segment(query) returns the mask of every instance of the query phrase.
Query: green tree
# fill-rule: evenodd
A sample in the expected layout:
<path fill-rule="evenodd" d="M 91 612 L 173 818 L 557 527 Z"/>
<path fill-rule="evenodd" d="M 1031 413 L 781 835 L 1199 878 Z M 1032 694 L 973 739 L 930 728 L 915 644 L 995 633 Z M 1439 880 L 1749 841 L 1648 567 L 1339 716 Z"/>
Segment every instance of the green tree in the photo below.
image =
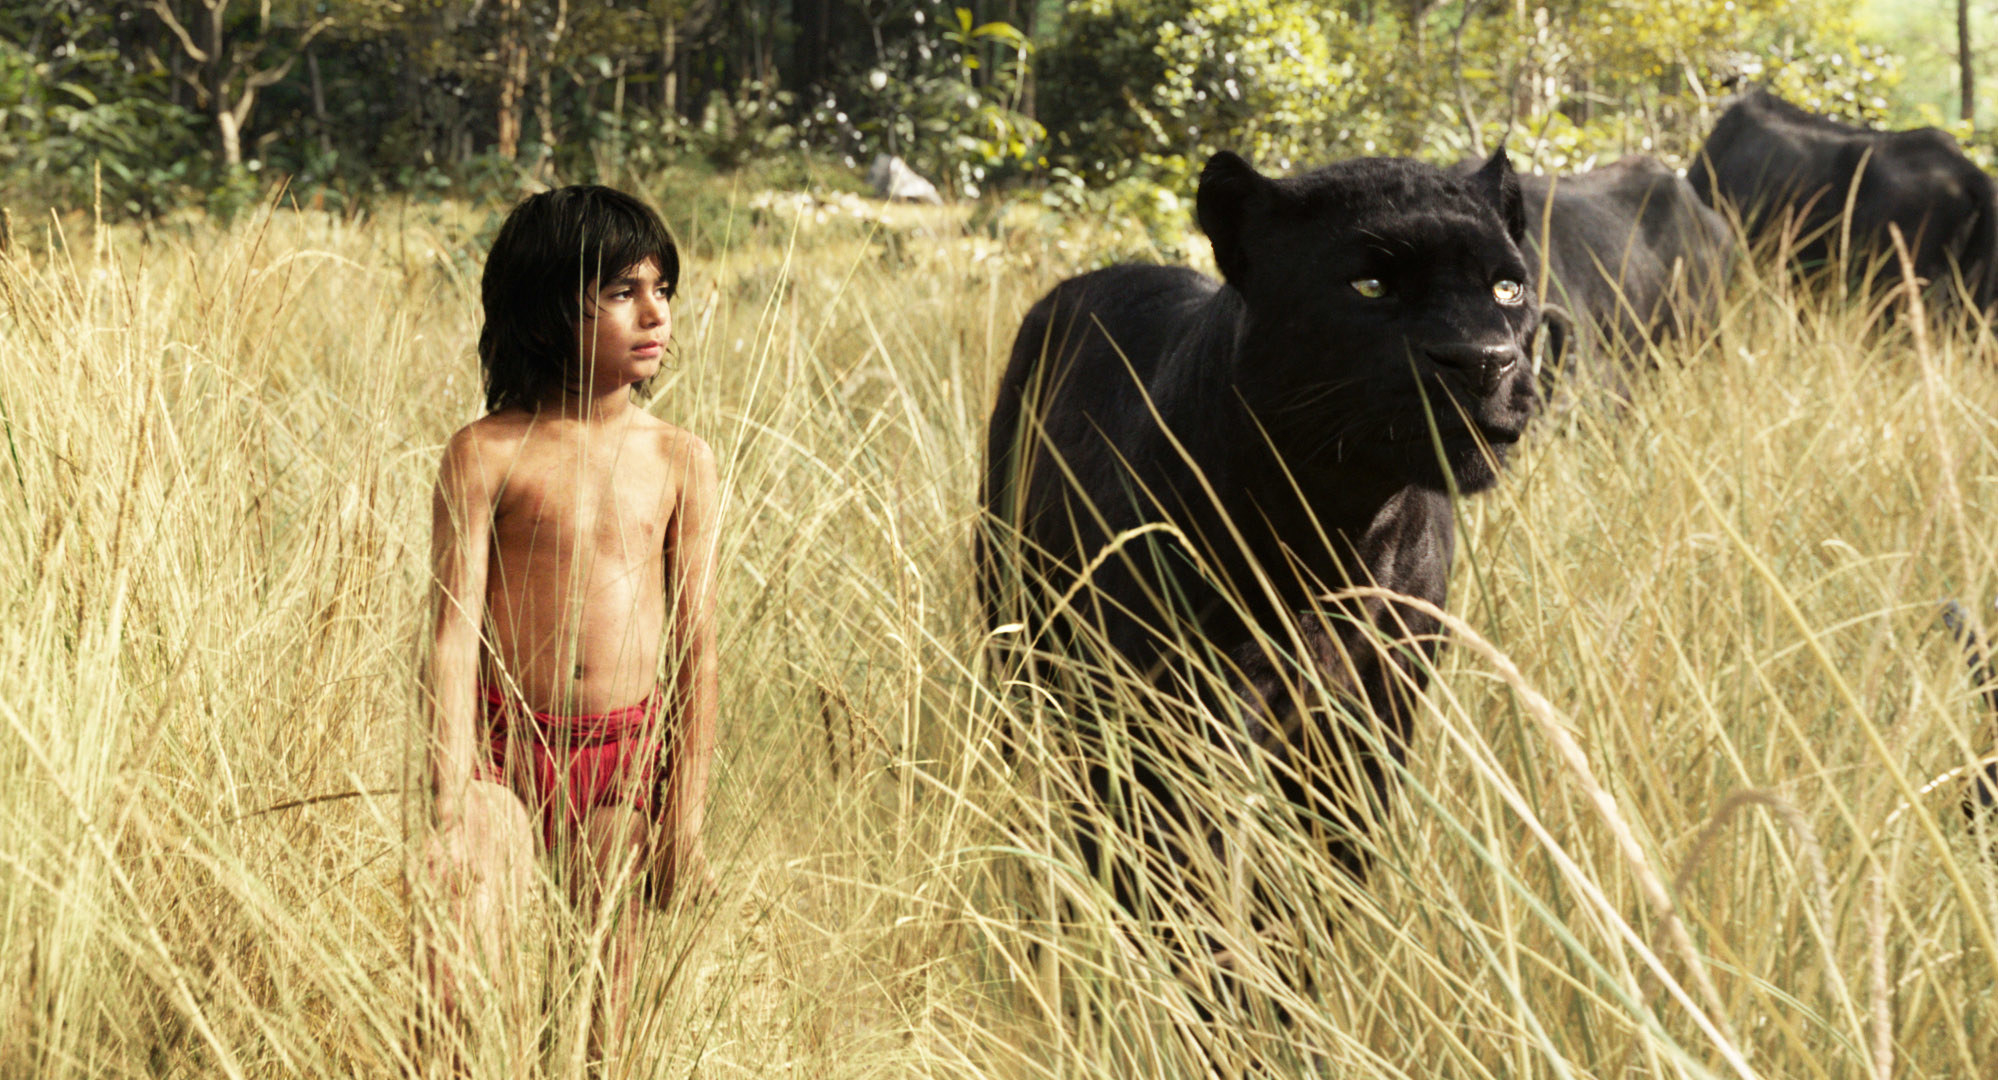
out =
<path fill-rule="evenodd" d="M 81 0 L 42 0 L 0 10 L 0 186 L 11 196 L 77 207 L 101 198 L 103 208 L 113 214 L 150 214 L 177 202 L 180 190 L 203 179 L 187 162 L 193 148 L 193 117 L 173 104 L 165 91 L 165 74 L 131 63 L 121 48 L 118 22 L 109 9 Z"/>
<path fill-rule="evenodd" d="M 253 12 L 241 8 L 231 19 L 232 0 L 182 0 L 179 12 L 173 0 L 148 0 L 148 7 L 172 33 L 195 69 L 188 82 L 194 87 L 198 103 L 213 123 L 219 162 L 231 171 L 243 163 L 241 132 L 248 125 L 261 92 L 285 78 L 313 39 L 333 23 L 330 17 L 312 14 L 307 3 L 279 7 L 266 0 Z"/>
<path fill-rule="evenodd" d="M 1366 88 L 1351 49 L 1350 21 L 1346 13 L 1304 0 L 1084 0 L 1064 11 L 1057 38 L 1042 51 L 1038 70 L 1040 115 L 1052 134 L 1052 155 L 1085 178 L 1108 181 L 1136 169 L 1183 179 L 1214 149 L 1229 148 L 1277 170 L 1324 156 L 1326 147 L 1352 131 L 1346 119 Z"/>

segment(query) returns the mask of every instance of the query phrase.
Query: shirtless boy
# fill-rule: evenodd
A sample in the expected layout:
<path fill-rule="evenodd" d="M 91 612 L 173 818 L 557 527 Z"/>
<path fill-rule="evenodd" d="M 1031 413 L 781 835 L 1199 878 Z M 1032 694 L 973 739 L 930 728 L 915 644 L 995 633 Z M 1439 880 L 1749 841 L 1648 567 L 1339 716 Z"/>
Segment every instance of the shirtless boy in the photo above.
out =
<path fill-rule="evenodd" d="M 718 491 L 713 453 L 697 436 L 647 414 L 632 399 L 660 369 L 679 269 L 677 252 L 656 214 L 632 197 L 604 187 L 571 187 L 532 196 L 510 214 L 493 245 L 481 284 L 485 323 L 478 342 L 488 414 L 454 434 L 443 455 L 433 502 L 434 652 L 429 679 L 434 725 L 431 760 L 436 830 L 424 854 L 428 883 L 446 902 L 424 944 L 424 968 L 446 1016 L 464 1010 L 491 973 L 511 966 L 516 914 L 528 891 L 535 848 L 555 858 L 573 902 L 605 944 L 591 1042 L 600 1053 L 617 1053 L 646 906 L 711 886 L 701 835 L 717 712 L 713 569 Z"/>

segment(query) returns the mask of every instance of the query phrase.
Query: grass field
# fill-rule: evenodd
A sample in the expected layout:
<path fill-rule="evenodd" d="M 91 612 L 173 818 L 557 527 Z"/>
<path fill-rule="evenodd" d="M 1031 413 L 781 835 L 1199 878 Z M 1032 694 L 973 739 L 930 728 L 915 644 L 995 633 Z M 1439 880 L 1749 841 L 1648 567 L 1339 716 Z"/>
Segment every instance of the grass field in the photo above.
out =
<path fill-rule="evenodd" d="M 1625 411 L 1580 407 L 1538 427 L 1499 490 L 1468 503 L 1449 609 L 1458 617 L 1365 892 L 1226 782 L 1210 796 L 1239 825 L 1229 857 L 1296 916 L 1258 929 L 1222 913 L 1198 931 L 1231 943 L 1239 990 L 1218 993 L 1158 935 L 1132 933 L 1050 820 L 1062 773 L 1034 752 L 1008 762 L 994 746 L 1001 714 L 1037 746 L 1061 723 L 987 681 L 969 581 L 977 463 L 991 384 L 1026 305 L 1117 240 L 1080 228 L 913 212 L 878 221 L 736 193 L 734 212 L 676 225 L 690 241 L 674 364 L 650 407 L 708 437 L 724 462 L 723 726 L 712 834 L 722 896 L 654 929 L 625 1076 L 1331 1077 L 1971 1077 L 1998 1062 L 1998 873 L 1959 807 L 1965 771 L 1994 739 L 1957 647 L 1936 623 L 1944 596 L 1990 613 L 1998 487 L 1998 377 L 1990 334 L 1923 337 L 1744 269 L 1714 339 L 1668 353 Z M 152 231 L 21 222 L 0 271 L 0 972 L 0 1077 L 408 1075 L 417 984 L 409 964 L 405 862 L 423 807 L 416 801 L 429 487 L 443 438 L 477 413 L 477 284 L 487 212 L 416 207 L 353 220 L 291 209 Z M 545 904 L 529 950 L 549 956 L 541 1074 L 580 1077 L 587 941 L 562 904 Z M 508 1075 L 488 1030 L 472 1035 L 473 1075 Z"/>

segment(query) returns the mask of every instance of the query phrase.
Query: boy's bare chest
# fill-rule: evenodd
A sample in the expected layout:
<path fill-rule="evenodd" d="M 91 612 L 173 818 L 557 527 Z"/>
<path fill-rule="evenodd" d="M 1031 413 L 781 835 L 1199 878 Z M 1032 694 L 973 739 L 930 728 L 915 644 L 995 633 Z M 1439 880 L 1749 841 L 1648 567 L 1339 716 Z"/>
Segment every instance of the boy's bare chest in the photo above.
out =
<path fill-rule="evenodd" d="M 656 558 L 663 547 L 671 504 L 667 478 L 659 471 L 627 463 L 622 469 L 539 469 L 515 476 L 502 491 L 495 507 L 494 539 L 504 555 L 565 558 L 583 554 L 621 559 Z"/>

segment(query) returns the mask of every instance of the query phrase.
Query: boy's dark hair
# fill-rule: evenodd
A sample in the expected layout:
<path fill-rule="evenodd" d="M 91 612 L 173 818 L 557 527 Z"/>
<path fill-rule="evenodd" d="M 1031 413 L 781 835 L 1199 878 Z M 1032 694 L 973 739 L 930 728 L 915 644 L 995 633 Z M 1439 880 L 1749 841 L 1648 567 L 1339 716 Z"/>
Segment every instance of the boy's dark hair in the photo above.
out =
<path fill-rule="evenodd" d="M 631 195 L 599 185 L 576 185 L 535 194 L 510 211 L 490 249 L 480 285 L 485 320 L 477 342 L 488 412 L 514 407 L 531 409 L 575 379 L 585 292 L 592 283 L 653 259 L 670 296 L 676 294 L 680 268 L 676 247 L 656 212 Z"/>

